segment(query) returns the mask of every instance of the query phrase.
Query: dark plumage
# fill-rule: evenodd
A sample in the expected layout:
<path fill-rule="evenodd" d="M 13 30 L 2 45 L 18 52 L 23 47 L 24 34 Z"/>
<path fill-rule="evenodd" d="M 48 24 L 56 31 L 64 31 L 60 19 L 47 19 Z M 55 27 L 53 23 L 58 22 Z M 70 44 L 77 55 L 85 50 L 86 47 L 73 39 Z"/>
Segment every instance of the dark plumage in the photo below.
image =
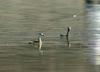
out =
<path fill-rule="evenodd" d="M 67 27 L 67 33 L 65 34 L 60 34 L 61 39 L 62 38 L 66 36 L 67 39 L 69 35 L 70 30 L 71 32 L 71 27 Z"/>
<path fill-rule="evenodd" d="M 60 38 L 62 39 L 62 38 L 66 37 L 68 48 L 70 44 L 69 41 L 69 32 L 71 31 L 71 27 L 67 27 L 67 33 L 65 34 L 60 34 Z"/>

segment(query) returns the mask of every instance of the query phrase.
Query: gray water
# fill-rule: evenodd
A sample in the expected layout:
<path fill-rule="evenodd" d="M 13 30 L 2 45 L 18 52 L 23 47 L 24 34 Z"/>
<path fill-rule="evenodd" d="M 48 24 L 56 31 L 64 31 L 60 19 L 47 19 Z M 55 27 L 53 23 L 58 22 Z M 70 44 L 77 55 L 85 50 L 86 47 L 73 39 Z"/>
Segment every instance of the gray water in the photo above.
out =
<path fill-rule="evenodd" d="M 88 12 L 85 12 L 84 5 L 84 3 L 80 1 L 70 0 L 69 1 L 63 0 L 0 0 L 0 72 L 99 72 L 100 70 L 100 61 L 99 48 L 95 48 L 100 46 L 95 46 L 95 42 L 99 42 L 97 41 L 93 41 L 95 40 L 90 38 L 95 37 L 94 34 L 99 34 L 97 32 L 88 35 L 88 33 L 93 32 L 94 32 L 93 28 L 96 23 L 97 22 L 91 23 L 92 20 L 89 21 L 89 23 L 88 23 L 88 19 L 90 19 L 92 14 L 90 9 Z M 37 33 L 40 33 L 38 32 L 42 32 L 46 35 L 43 37 L 43 41 L 42 52 L 39 52 L 37 46 L 34 46 L 30 44 L 28 44 L 29 41 L 37 38 Z M 67 26 L 70 26 L 72 29 L 69 36 L 69 41 L 71 45 L 70 48 L 67 45 L 65 38 L 61 39 L 59 35 L 61 34 L 65 34 Z M 78 15 L 74 18 L 73 15 Z M 91 25 L 93 26 L 91 28 L 90 24 Z M 99 26 L 95 27 L 96 28 Z"/>

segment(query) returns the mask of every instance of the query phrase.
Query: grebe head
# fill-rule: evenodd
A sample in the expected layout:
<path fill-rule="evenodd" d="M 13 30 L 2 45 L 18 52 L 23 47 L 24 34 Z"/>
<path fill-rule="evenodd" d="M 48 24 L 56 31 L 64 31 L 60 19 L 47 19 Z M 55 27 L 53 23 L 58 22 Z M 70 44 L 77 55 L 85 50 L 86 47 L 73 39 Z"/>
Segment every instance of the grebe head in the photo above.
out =
<path fill-rule="evenodd" d="M 44 36 L 44 33 L 37 33 L 41 36 Z"/>

